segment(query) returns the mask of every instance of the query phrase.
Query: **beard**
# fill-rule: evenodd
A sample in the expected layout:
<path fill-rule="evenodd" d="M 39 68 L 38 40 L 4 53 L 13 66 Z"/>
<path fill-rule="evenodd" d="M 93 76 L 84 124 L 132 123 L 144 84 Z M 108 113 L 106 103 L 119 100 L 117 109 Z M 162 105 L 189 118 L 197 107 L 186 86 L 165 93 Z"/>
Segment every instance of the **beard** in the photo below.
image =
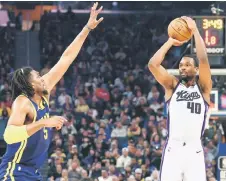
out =
<path fill-rule="evenodd" d="M 180 76 L 180 81 L 182 81 L 186 83 L 190 81 L 195 77 L 192 76 Z"/>
<path fill-rule="evenodd" d="M 46 96 L 47 95 L 49 94 L 47 90 L 45 88 L 42 92 L 42 94 Z"/>

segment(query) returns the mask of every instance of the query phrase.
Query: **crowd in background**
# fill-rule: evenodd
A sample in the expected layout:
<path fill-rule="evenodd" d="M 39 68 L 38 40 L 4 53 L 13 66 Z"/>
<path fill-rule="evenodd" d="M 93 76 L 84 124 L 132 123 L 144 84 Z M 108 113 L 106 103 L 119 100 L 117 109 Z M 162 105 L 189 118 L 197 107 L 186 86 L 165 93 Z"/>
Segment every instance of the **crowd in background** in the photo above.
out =
<path fill-rule="evenodd" d="M 147 64 L 151 56 L 168 38 L 166 32 L 168 24 L 174 17 L 164 16 L 145 16 L 141 15 L 106 15 L 104 22 L 94 31 L 90 33 L 80 53 L 65 75 L 51 92 L 49 105 L 51 115 L 64 115 L 68 121 L 61 130 L 55 132 L 49 151 L 48 161 L 44 176 L 49 181 L 85 181 L 94 180 L 125 181 L 159 181 L 161 158 L 167 136 L 167 116 L 165 111 L 164 94 L 162 87 L 158 84 L 148 69 Z M 48 72 L 57 61 L 65 49 L 81 30 L 87 20 L 87 15 L 78 15 L 69 11 L 65 13 L 44 13 L 40 22 L 41 27 L 39 36 L 41 51 L 42 75 Z M 13 51 L 14 31 L 7 27 L 4 31 L 4 36 L 0 36 L 1 40 L 0 49 L 0 111 L 1 121 L 6 121 L 10 114 L 11 96 L 7 79 L 8 73 L 13 72 Z M 207 181 L 216 181 L 216 166 L 217 146 L 219 139 L 219 126 L 216 121 L 210 120 L 208 129 L 205 133 L 203 140 L 206 161 Z M 173 48 L 167 55 L 163 63 L 166 68 L 171 68 L 180 55 L 183 48 Z M 214 82 L 214 86 L 220 85 L 217 78 Z"/>
<path fill-rule="evenodd" d="M 180 11 L 184 13 L 189 12 L 194 12 L 198 15 L 201 11 L 199 10 L 208 9 L 209 9 L 210 5 L 214 3 L 212 2 L 205 2 L 205 4 L 204 4 L 199 1 L 190 3 L 191 2 L 168 2 L 164 1 L 154 2 L 156 1 L 149 2 L 145 2 L 139 1 L 130 3 L 121 1 L 104 1 L 100 4 L 103 5 L 104 9 L 109 10 L 122 10 L 129 11 L 127 10 L 148 11 L 157 11 L 176 12 L 174 11 L 180 12 Z M 80 10 L 87 9 L 92 6 L 92 1 L 88 2 L 80 1 L 75 2 L 65 1 L 59 1 L 55 4 L 61 9 L 66 9 L 70 6 L 73 9 L 78 9 Z M 223 5 L 221 2 L 220 6 L 223 10 Z"/>
<path fill-rule="evenodd" d="M 7 119 L 10 114 L 11 100 L 11 93 L 10 88 L 8 82 L 10 75 L 11 72 L 13 72 L 13 68 L 14 56 L 14 45 L 15 33 L 15 29 L 8 26 L 6 27 L 0 27 L 0 75 L 0 117 L 5 123 Z"/>

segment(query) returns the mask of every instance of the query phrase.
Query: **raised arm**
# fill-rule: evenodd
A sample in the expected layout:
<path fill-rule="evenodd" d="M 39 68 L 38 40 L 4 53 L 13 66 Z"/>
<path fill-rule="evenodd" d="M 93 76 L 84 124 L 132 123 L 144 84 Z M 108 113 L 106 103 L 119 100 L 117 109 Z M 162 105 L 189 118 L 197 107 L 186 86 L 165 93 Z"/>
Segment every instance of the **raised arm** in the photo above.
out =
<path fill-rule="evenodd" d="M 43 78 L 47 86 L 47 90 L 50 92 L 52 89 L 62 77 L 70 66 L 77 56 L 82 46 L 90 31 L 94 29 L 103 19 L 104 18 L 100 18 L 99 20 L 96 19 L 98 14 L 101 12 L 102 8 L 101 6 L 98 10 L 96 10 L 99 3 L 94 3 L 93 7 L 91 9 L 90 17 L 87 24 L 77 36 L 74 40 L 67 48 L 62 55 L 60 59 L 56 65 L 45 75 L 44 74 Z"/>
<path fill-rule="evenodd" d="M 167 42 L 158 50 L 150 60 L 148 64 L 149 69 L 152 73 L 157 81 L 167 90 L 168 89 L 173 89 L 173 87 L 177 84 L 177 80 L 175 76 L 169 74 L 163 66 L 161 66 L 161 64 L 164 59 L 166 54 L 173 45 L 175 46 L 179 46 L 183 44 L 185 42 L 180 42 L 171 38 L 169 38 Z"/>
<path fill-rule="evenodd" d="M 209 94 L 211 91 L 212 87 L 211 72 L 209 63 L 205 44 L 201 36 L 194 20 L 189 17 L 184 17 L 186 16 L 182 17 L 187 23 L 189 28 L 192 30 L 194 36 L 196 48 L 197 53 L 197 57 L 199 61 L 199 83 L 203 92 Z"/>

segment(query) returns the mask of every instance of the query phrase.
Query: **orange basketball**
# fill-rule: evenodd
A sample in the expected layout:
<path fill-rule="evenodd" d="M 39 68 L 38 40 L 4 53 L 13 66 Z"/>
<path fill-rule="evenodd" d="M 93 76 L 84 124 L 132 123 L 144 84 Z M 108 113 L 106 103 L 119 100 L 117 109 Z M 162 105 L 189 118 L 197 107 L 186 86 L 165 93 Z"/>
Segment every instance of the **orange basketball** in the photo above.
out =
<path fill-rule="evenodd" d="M 181 18 L 177 18 L 173 20 L 172 20 L 169 25 L 168 28 L 168 33 L 169 37 L 170 37 L 179 41 L 186 41 L 191 39 L 192 35 L 192 33 L 190 29 L 189 29 L 187 24 L 186 21 Z"/>

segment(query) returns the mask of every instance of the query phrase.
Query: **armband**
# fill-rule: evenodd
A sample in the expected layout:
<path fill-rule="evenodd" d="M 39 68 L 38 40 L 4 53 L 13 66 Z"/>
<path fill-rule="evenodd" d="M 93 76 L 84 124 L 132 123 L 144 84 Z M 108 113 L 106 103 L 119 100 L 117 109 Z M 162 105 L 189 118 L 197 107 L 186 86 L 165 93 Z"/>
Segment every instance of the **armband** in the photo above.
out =
<path fill-rule="evenodd" d="M 4 140 L 5 140 L 7 144 L 11 144 L 20 142 L 27 139 L 29 136 L 26 129 L 26 125 L 22 126 L 18 126 L 10 125 L 6 127 L 4 134 Z"/>

